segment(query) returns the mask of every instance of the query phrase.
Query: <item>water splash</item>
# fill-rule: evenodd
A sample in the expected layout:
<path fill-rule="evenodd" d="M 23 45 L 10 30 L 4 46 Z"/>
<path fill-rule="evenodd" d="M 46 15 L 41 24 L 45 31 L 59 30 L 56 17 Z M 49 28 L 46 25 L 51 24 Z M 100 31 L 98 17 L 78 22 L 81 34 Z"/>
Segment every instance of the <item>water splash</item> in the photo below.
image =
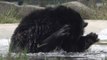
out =
<path fill-rule="evenodd" d="M 107 40 L 107 29 L 103 29 L 102 31 L 98 33 L 100 39 L 103 40 Z"/>
<path fill-rule="evenodd" d="M 107 45 L 92 45 L 86 52 L 78 53 L 74 53 L 72 52 L 68 53 L 64 51 L 60 50 L 62 51 L 51 52 L 47 53 L 39 52 L 41 53 L 35 53 L 31 54 L 33 53 L 25 54 L 28 56 L 32 59 L 33 58 L 37 60 L 37 59 L 40 60 L 40 59 L 44 60 L 45 59 L 50 60 L 55 59 L 53 60 L 58 59 L 62 60 L 60 59 L 65 60 L 63 59 L 67 60 L 71 60 L 72 57 L 72 60 L 105 60 L 105 57 L 107 57 Z M 3 54 L 1 55 L 6 55 L 8 52 L 10 41 L 10 39 L 0 39 L 0 55 Z M 107 29 L 106 29 L 102 30 L 102 31 L 98 33 L 99 39 L 103 40 L 107 40 Z M 14 53 L 13 56 L 15 56 Z"/>
<path fill-rule="evenodd" d="M 0 39 L 0 54 L 4 54 L 8 53 L 9 46 L 10 42 L 10 39 Z"/>

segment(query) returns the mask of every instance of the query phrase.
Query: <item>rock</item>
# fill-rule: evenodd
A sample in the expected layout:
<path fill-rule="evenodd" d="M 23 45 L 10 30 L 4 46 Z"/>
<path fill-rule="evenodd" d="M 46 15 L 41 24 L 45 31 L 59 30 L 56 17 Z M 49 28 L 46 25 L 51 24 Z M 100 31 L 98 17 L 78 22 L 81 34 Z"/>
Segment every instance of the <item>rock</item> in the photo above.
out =
<path fill-rule="evenodd" d="M 62 5 L 69 7 L 75 10 L 81 14 L 81 15 L 84 19 L 88 19 L 92 17 L 94 14 L 94 10 L 93 10 L 87 6 L 81 3 L 76 1 L 72 1 L 72 2 L 63 3 Z"/>
<path fill-rule="evenodd" d="M 45 7 L 41 7 L 33 5 L 21 5 L 23 6 L 19 6 L 19 10 L 18 15 L 22 17 L 26 16 L 27 15 L 31 12 L 35 10 L 45 9 L 43 8 Z"/>
<path fill-rule="evenodd" d="M 43 9 L 45 8 L 43 7 L 41 7 L 33 5 L 21 5 L 21 6 L 16 4 L 16 3 L 7 2 L 3 1 L 0 1 L 0 13 L 1 15 L 5 14 L 6 15 L 8 13 L 12 13 L 22 18 L 23 17 L 25 16 L 34 10 Z"/>
<path fill-rule="evenodd" d="M 8 2 L 0 1 L 0 14 L 2 15 L 6 13 L 10 12 L 16 9 L 17 9 L 17 5 L 13 3 Z"/>

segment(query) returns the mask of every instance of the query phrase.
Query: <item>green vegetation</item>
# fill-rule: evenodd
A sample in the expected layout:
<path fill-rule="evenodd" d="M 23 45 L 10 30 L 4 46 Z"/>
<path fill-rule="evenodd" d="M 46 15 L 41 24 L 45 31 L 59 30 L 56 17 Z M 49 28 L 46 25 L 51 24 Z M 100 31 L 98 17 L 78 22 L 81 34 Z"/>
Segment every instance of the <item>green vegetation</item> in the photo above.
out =
<path fill-rule="evenodd" d="M 8 10 L 4 12 L 3 11 L 1 15 L 0 13 L 0 23 L 16 23 L 20 21 L 20 18 L 18 18 L 17 11 L 16 9 L 12 8 Z"/>
<path fill-rule="evenodd" d="M 4 57 L 2 56 L 0 56 L 0 60 L 28 60 L 28 58 L 26 54 L 23 54 L 23 55 L 19 53 L 19 54 L 12 56 L 12 54 L 8 54 L 8 55 Z"/>
<path fill-rule="evenodd" d="M 0 16 L 0 23 L 16 23 L 20 21 L 18 20 L 14 17 L 4 16 Z"/>
<path fill-rule="evenodd" d="M 92 8 L 95 10 L 95 16 L 93 16 L 93 19 L 98 19 L 103 20 L 107 20 L 107 6 L 106 8 L 107 4 L 107 3 L 101 7 L 96 7 Z"/>
<path fill-rule="evenodd" d="M 4 7 L 4 6 L 2 7 L 3 9 L 0 9 L 0 23 L 17 23 L 20 22 L 20 21 L 22 17 L 19 16 L 20 15 L 20 13 L 18 14 L 19 10 L 17 8 L 12 8 L 10 7 L 10 9 L 8 9 L 9 7 Z M 107 1 L 106 0 L 103 0 L 102 6 L 99 7 L 98 6 L 95 6 L 95 4 L 90 4 L 91 5 L 90 8 L 92 8 L 94 10 L 94 13 L 93 14 L 95 14 L 95 15 L 90 15 L 90 18 L 89 19 L 96 19 L 97 21 L 99 18 L 100 20 L 107 20 Z M 61 0 L 60 1 L 55 0 L 56 1 L 58 2 L 56 4 L 59 4 L 61 2 Z M 6 11 L 2 12 L 1 10 L 6 10 Z M 29 1 L 29 0 L 26 0 L 26 1 Z M 52 1 L 49 1 L 49 2 L 52 2 Z M 41 0 L 40 1 L 41 1 Z M 53 0 L 54 1 L 54 0 Z M 55 2 L 54 2 L 55 3 Z M 58 3 L 59 2 L 59 3 Z M 1 7 L 1 6 L 0 7 Z M 3 7 L 4 7 L 4 8 Z M 7 10 L 6 9 L 7 9 Z M 26 12 L 25 12 L 26 13 Z M 86 13 L 87 14 L 87 13 Z M 85 16 L 85 15 L 84 16 Z"/>

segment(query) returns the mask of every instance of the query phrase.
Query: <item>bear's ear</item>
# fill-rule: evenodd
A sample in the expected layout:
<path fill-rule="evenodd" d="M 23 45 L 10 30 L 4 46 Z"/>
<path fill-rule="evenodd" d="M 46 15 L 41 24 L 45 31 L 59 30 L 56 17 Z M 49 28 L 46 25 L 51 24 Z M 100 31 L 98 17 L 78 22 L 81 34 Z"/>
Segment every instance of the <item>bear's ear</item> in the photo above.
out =
<path fill-rule="evenodd" d="M 86 27 L 88 24 L 86 21 L 83 26 L 84 27 Z"/>

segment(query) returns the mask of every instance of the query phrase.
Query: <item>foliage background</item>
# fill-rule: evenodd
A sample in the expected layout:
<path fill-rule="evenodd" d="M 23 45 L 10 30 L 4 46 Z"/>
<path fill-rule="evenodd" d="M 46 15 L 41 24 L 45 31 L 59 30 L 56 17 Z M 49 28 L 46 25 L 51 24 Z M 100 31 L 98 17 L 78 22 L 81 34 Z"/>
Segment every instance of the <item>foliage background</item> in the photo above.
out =
<path fill-rule="evenodd" d="M 93 15 L 91 14 L 89 19 L 93 19 L 97 20 L 101 19 L 99 20 L 107 20 L 107 0 L 1 0 L 0 3 L 1 1 L 5 1 L 8 2 L 6 1 L 11 2 L 13 3 L 5 3 L 5 4 L 4 6 L 1 2 L 0 5 L 0 23 L 15 23 L 20 22 L 20 21 L 24 16 L 28 14 L 27 12 L 30 12 L 32 10 L 40 9 L 42 8 L 38 8 L 41 7 L 43 7 L 59 5 L 64 3 L 74 1 L 78 1 L 85 5 L 91 9 L 94 10 Z M 22 6 L 16 5 L 19 3 L 22 2 L 23 4 L 24 5 L 34 5 L 32 6 L 28 6 L 26 7 L 27 6 Z M 34 7 L 35 5 L 36 9 Z M 38 6 L 39 6 L 40 7 L 36 7 Z M 84 14 L 84 11 L 83 12 Z M 85 14 L 84 15 L 85 17 Z"/>

